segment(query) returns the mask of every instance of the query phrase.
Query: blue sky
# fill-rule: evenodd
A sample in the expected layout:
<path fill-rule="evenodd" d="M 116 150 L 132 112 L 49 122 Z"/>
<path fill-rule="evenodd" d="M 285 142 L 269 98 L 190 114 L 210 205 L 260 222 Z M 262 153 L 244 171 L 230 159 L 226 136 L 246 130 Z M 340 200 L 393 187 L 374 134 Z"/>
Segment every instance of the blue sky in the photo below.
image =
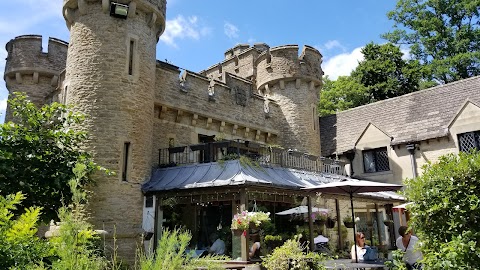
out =
<path fill-rule="evenodd" d="M 240 1 L 218 0 L 169 0 L 167 4 L 167 18 L 166 29 L 157 46 L 157 59 L 165 60 L 182 68 L 197 72 L 223 60 L 224 52 L 237 44 L 263 42 L 273 46 L 288 44 L 308 45 L 316 47 L 324 56 L 322 67 L 327 75 L 334 79 L 340 75 L 348 75 L 362 57 L 359 49 L 369 42 L 384 43 L 380 35 L 392 29 L 393 22 L 387 19 L 386 13 L 395 8 L 396 0 L 338 0 L 334 1 L 320 0 L 275 0 L 244 0 Z M 61 13 L 62 0 L 3 0 L 0 11 L 0 72 L 2 79 L 7 54 L 3 46 L 11 39 L 18 35 L 31 34 L 43 35 L 45 41 L 49 36 L 69 41 L 69 33 Z M 5 87 L 5 82 L 0 80 L 0 124 L 3 120 L 8 92 Z"/>

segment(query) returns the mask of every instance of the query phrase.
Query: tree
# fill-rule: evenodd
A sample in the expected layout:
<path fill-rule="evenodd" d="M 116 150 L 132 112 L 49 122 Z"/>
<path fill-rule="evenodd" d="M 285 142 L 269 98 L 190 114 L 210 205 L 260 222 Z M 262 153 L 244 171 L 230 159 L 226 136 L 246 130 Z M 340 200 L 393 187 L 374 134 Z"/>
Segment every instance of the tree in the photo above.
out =
<path fill-rule="evenodd" d="M 351 76 L 358 80 L 362 85 L 366 87 L 370 98 L 369 103 L 378 101 L 402 95 L 419 90 L 419 83 L 422 76 L 421 69 L 418 61 L 402 60 L 403 54 L 398 47 L 390 43 L 381 45 L 370 43 L 360 50 L 364 56 L 364 60 L 360 62 L 356 69 L 352 72 Z"/>
<path fill-rule="evenodd" d="M 480 22 L 479 18 L 480 0 L 398 0 L 395 10 L 388 13 L 388 17 L 395 22 L 393 31 L 383 35 L 384 38 L 393 43 L 400 44 L 406 44 L 410 46 L 412 56 L 423 64 L 428 72 L 428 79 L 433 79 L 442 83 L 446 83 L 475 76 L 480 74 Z"/>
<path fill-rule="evenodd" d="M 335 82 L 326 77 L 324 79 L 324 83 L 319 104 L 319 111 L 321 116 L 333 114 L 337 112 L 382 100 L 402 95 L 419 90 L 422 76 L 422 70 L 418 61 L 414 60 L 402 60 L 403 54 L 398 47 L 390 43 L 382 45 L 368 43 L 361 51 L 364 56 L 364 60 L 360 61 L 359 64 L 350 76 L 340 77 Z"/>
<path fill-rule="evenodd" d="M 57 212 L 63 204 L 69 205 L 72 195 L 67 182 L 74 177 L 73 169 L 76 164 L 85 164 L 87 173 L 81 180 L 82 184 L 89 182 L 91 173 L 98 168 L 93 162 L 89 153 L 82 151 L 80 147 L 86 136 L 85 132 L 77 131 L 72 127 L 80 124 L 83 117 L 70 111 L 63 105 L 56 103 L 38 108 L 28 100 L 26 96 L 20 93 L 15 93 L 16 98 L 8 101 L 14 117 L 15 121 L 5 123 L 0 125 L 0 195 L 6 196 L 20 191 L 27 197 L 22 201 L 21 206 L 26 208 L 34 206 L 42 207 L 41 221 L 47 222 L 57 217 Z"/>
<path fill-rule="evenodd" d="M 360 83 L 353 78 L 348 76 L 340 76 L 336 81 L 330 80 L 327 76 L 323 78 L 324 82 L 319 103 L 319 112 L 320 116 L 330 115 L 345 110 L 369 103 L 369 97 L 366 88 Z"/>
<path fill-rule="evenodd" d="M 480 229 L 478 225 L 480 221 L 480 194 L 478 190 L 480 183 L 480 152 L 466 154 L 462 152 L 458 155 L 451 154 L 440 158 L 438 163 L 425 165 L 423 174 L 415 179 L 407 179 L 405 193 L 406 198 L 413 203 L 409 208 L 411 215 L 410 225 L 412 226 L 422 242 L 421 249 L 423 253 L 426 269 L 480 269 Z"/>

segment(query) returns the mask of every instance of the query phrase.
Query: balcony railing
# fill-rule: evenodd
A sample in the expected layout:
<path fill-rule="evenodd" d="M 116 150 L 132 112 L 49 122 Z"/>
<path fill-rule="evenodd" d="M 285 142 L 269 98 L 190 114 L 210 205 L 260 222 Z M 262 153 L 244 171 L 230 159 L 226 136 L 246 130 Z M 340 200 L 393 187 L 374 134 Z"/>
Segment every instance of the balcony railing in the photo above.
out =
<path fill-rule="evenodd" d="M 306 154 L 300 152 L 261 145 L 247 141 L 218 141 L 216 142 L 206 143 L 176 147 L 172 147 L 159 150 L 159 167 L 167 167 L 190 164 L 215 162 L 221 160 L 225 160 L 236 159 L 240 156 L 246 156 L 263 166 L 274 166 L 334 174 L 345 175 L 345 163 L 341 161 Z"/>

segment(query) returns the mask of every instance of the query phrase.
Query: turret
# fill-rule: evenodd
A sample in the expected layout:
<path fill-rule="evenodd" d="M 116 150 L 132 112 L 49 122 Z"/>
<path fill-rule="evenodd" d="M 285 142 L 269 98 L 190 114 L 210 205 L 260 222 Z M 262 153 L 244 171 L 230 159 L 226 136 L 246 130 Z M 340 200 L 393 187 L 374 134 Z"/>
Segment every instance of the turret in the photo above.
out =
<path fill-rule="evenodd" d="M 54 38 L 49 38 L 48 43 L 48 51 L 43 53 L 42 46 L 42 37 L 38 35 L 25 35 L 19 36 L 11 40 L 6 44 L 7 56 L 4 77 L 7 88 L 10 93 L 17 92 L 24 92 L 35 105 L 41 106 L 49 102 L 48 98 L 55 90 L 57 86 L 60 72 L 65 69 L 65 65 L 68 43 Z M 7 109 L 6 120 L 11 120 L 11 112 Z"/>
<path fill-rule="evenodd" d="M 89 134 L 87 146 L 92 152 L 97 163 L 115 172 L 114 176 L 97 175 L 97 181 L 91 201 L 92 209 L 93 223 L 112 233 L 115 224 L 120 256 L 130 256 L 135 253 L 136 243 L 142 227 L 142 214 L 143 196 L 138 185 L 150 177 L 152 162 L 152 144 L 156 58 L 156 44 L 165 27 L 166 0 L 119 0 L 115 1 L 103 0 L 63 0 L 63 14 L 70 30 L 70 43 L 63 91 L 66 95 L 67 104 L 73 105 L 76 110 L 87 115 L 87 119 L 82 126 Z"/>
<path fill-rule="evenodd" d="M 287 148 L 294 149 L 315 155 L 320 156 L 319 124 L 317 110 L 317 106 L 322 80 L 321 80 L 323 73 L 321 69 L 322 56 L 319 51 L 309 46 L 304 46 L 299 56 L 299 48 L 295 45 L 287 45 L 271 48 L 265 51 L 259 56 L 255 63 L 256 67 L 256 83 L 258 92 L 266 98 L 270 98 L 276 101 L 280 107 L 284 115 L 286 124 L 281 129 L 282 133 L 279 137 L 281 145 Z"/>

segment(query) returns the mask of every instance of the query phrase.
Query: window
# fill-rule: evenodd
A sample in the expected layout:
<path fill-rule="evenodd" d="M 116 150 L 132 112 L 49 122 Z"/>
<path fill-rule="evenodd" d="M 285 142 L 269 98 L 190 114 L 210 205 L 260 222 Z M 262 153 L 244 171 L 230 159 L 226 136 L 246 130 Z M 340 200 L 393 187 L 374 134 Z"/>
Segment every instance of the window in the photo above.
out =
<path fill-rule="evenodd" d="M 459 134 L 458 133 L 459 150 L 463 152 L 468 152 L 472 150 L 480 150 L 480 131 L 473 131 L 475 132 L 470 132 Z"/>
<path fill-rule="evenodd" d="M 122 181 L 127 181 L 128 165 L 129 154 L 130 146 L 130 142 L 125 142 L 124 145 L 123 166 L 122 169 Z"/>
<path fill-rule="evenodd" d="M 129 75 L 133 75 L 134 56 L 135 43 L 134 39 L 130 40 L 129 48 L 128 63 L 128 73 Z"/>
<path fill-rule="evenodd" d="M 364 171 L 364 172 L 369 173 L 385 171 L 390 171 L 387 149 L 386 147 L 381 147 L 383 148 L 379 148 L 370 150 L 363 151 Z"/>

